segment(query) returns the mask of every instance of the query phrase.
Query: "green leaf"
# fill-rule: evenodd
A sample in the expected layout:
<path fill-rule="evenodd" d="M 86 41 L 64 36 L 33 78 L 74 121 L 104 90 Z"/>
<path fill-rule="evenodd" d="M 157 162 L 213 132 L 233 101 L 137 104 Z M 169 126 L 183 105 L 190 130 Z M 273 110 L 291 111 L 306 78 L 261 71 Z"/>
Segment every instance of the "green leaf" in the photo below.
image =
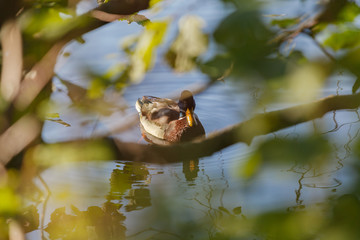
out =
<path fill-rule="evenodd" d="M 208 41 L 207 37 L 201 30 L 204 25 L 204 21 L 200 18 L 196 16 L 188 15 L 179 20 L 179 32 L 177 37 L 169 49 L 166 55 L 166 59 L 169 64 L 177 71 L 181 72 L 188 71 L 192 70 L 195 66 L 195 62 L 197 58 L 207 50 Z"/>
<path fill-rule="evenodd" d="M 50 8 L 43 8 L 41 9 L 32 9 L 27 11 L 21 15 L 20 20 L 20 24 L 25 34 L 31 37 L 36 39 L 40 39 L 48 41 L 52 41 L 60 38 L 71 30 L 84 26 L 91 18 L 85 15 L 78 17 L 73 17 L 73 13 L 65 15 L 66 9 Z"/>
<path fill-rule="evenodd" d="M 233 62 L 230 56 L 226 55 L 223 55 L 219 54 L 210 60 L 206 62 L 199 65 L 199 67 L 203 73 L 207 74 L 209 76 L 213 79 L 217 79 L 221 78 L 228 69 L 231 68 Z"/>
<path fill-rule="evenodd" d="M 354 21 L 354 20 L 360 13 L 360 8 L 356 3 L 352 2 L 348 2 L 347 4 L 342 10 L 339 14 L 337 20 L 343 22 L 350 22 Z"/>
<path fill-rule="evenodd" d="M 1 201 L 0 208 L 0 216 L 11 216 L 17 214 L 19 210 L 21 203 L 19 196 L 17 196 L 15 192 L 10 187 L 6 186 L 1 186 L 0 189 L 0 197 Z"/>
<path fill-rule="evenodd" d="M 238 207 L 236 207 L 232 210 L 234 214 L 238 215 L 242 213 L 242 207 L 240 206 Z"/>
<path fill-rule="evenodd" d="M 150 0 L 149 3 L 149 8 L 151 8 L 156 4 L 162 1 L 163 0 Z"/>
<path fill-rule="evenodd" d="M 34 5 L 34 8 L 52 8 L 67 7 L 68 5 L 68 1 L 66 0 L 38 0 L 36 1 L 32 1 Z"/>
<path fill-rule="evenodd" d="M 166 32 L 168 24 L 168 21 L 159 21 L 157 22 L 150 22 L 145 25 L 145 29 L 139 37 L 134 51 L 130 57 L 130 62 L 131 60 L 130 67 L 129 76 L 132 82 L 140 82 L 143 78 L 145 74 L 152 66 L 154 62 L 155 57 L 154 53 L 156 49 L 162 42 Z"/>
<path fill-rule="evenodd" d="M 262 157 L 260 154 L 256 153 L 252 155 L 248 158 L 248 159 L 244 166 L 240 169 L 240 177 L 244 178 L 245 179 L 249 179 L 253 177 L 254 175 L 260 171 L 262 164 Z"/>
<path fill-rule="evenodd" d="M 288 28 L 300 22 L 299 18 L 285 18 L 283 19 L 273 19 L 271 22 L 272 25 L 275 25 L 281 28 Z"/>
<path fill-rule="evenodd" d="M 222 47 L 220 54 L 227 57 L 233 65 L 232 75 L 236 77 L 243 76 L 249 77 L 250 76 L 263 77 L 263 79 L 270 79 L 278 76 L 284 73 L 284 63 L 275 58 L 271 54 L 273 53 L 277 46 L 269 42 L 273 39 L 274 35 L 263 22 L 260 18 L 259 12 L 254 10 L 239 10 L 232 13 L 223 20 L 215 31 L 214 34 L 215 41 Z M 212 59 L 208 62 L 214 62 Z"/>
<path fill-rule="evenodd" d="M 60 114 L 58 113 L 46 113 L 46 118 L 60 118 Z"/>
<path fill-rule="evenodd" d="M 131 14 L 133 15 L 125 15 L 121 18 L 119 19 L 120 21 L 124 20 L 128 21 L 129 24 L 133 22 L 135 22 L 140 25 L 144 26 L 151 21 L 146 17 L 143 15 L 135 14 Z"/>
<path fill-rule="evenodd" d="M 27 156 L 34 160 L 34 162 L 40 166 L 51 166 L 54 164 L 58 164 L 62 163 L 82 161 L 99 160 L 108 160 L 115 159 L 114 152 L 108 142 L 104 140 L 105 141 L 92 141 L 82 141 L 65 143 L 51 144 L 40 144 L 35 146 L 27 151 Z"/>
<path fill-rule="evenodd" d="M 107 87 L 106 80 L 105 80 L 101 78 L 96 78 L 91 81 L 90 86 L 87 92 L 87 96 L 89 99 L 93 99 L 102 98 Z"/>
<path fill-rule="evenodd" d="M 356 47 L 360 45 L 360 30 L 356 28 L 352 28 L 344 27 L 338 32 L 336 32 L 331 35 L 324 41 L 324 45 L 329 47 L 336 51 L 341 50 L 345 48 L 352 48 Z"/>
<path fill-rule="evenodd" d="M 275 162 L 284 163 L 291 163 L 295 161 L 299 163 L 320 162 L 328 157 L 331 152 L 331 148 L 328 142 L 325 138 L 318 136 L 311 136 L 309 137 L 303 137 L 296 139 L 286 139 L 278 138 L 267 141 L 260 145 L 258 151 L 261 155 L 263 161 L 277 163 Z"/>

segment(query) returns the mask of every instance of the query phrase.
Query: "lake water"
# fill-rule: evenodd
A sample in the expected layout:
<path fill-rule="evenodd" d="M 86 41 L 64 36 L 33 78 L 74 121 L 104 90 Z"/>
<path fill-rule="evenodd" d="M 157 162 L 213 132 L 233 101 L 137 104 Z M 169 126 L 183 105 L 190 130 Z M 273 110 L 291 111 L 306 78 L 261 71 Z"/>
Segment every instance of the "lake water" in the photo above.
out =
<path fill-rule="evenodd" d="M 262 137 L 257 137 L 251 145 L 237 144 L 227 148 L 208 157 L 180 163 L 161 165 L 123 161 L 119 159 L 106 162 L 81 162 L 56 165 L 43 171 L 40 179 L 33 179 L 44 194 L 44 200 L 37 205 L 38 211 L 43 218 L 40 222 L 41 228 L 27 234 L 28 239 L 39 239 L 40 235 L 48 239 L 65 238 L 68 233 L 52 231 L 54 224 L 59 224 L 72 216 L 80 221 L 82 216 L 111 216 L 110 226 L 117 229 L 118 239 L 126 236 L 130 239 L 145 239 L 151 237 L 158 239 L 175 239 L 180 226 L 208 218 L 216 218 L 220 208 L 238 212 L 245 217 L 273 209 L 292 209 L 320 202 L 326 197 L 343 192 L 351 185 L 352 172 L 349 155 L 349 144 L 358 133 L 353 131 L 355 124 L 359 124 L 359 115 L 354 111 L 341 111 L 327 114 L 324 118 L 309 122 Z M 59 104 L 57 111 L 63 121 L 71 125 L 71 128 L 58 123 L 46 121 L 42 133 L 43 139 L 49 143 L 89 137 L 115 129 L 123 124 L 133 120 L 136 113 L 134 106 L 136 99 L 144 95 L 151 95 L 165 97 L 180 93 L 184 89 L 196 87 L 207 82 L 207 77 L 198 71 L 182 74 L 174 73 L 161 58 L 157 58 L 154 68 L 147 74 L 143 82 L 126 88 L 122 97 L 112 92 L 108 92 L 107 99 L 114 102 L 118 110 L 108 114 L 86 113 L 80 111 L 72 105 L 65 86 L 55 77 L 53 81 L 57 89 L 52 95 L 52 99 Z M 265 168 L 254 180 L 248 182 L 238 176 L 239 169 L 243 166 L 257 144 L 266 138 L 275 138 L 279 136 L 294 138 L 312 131 L 315 125 L 329 137 L 336 153 L 326 172 L 316 173 L 304 168 L 297 168 L 291 164 Z M 141 32 L 143 27 L 135 23 L 129 24 L 123 21 L 111 23 L 84 36 L 85 43 L 72 42 L 62 51 L 70 56 L 59 55 L 56 71 L 59 77 L 79 86 L 86 88 L 89 82 L 84 68 L 101 73 L 108 69 L 119 61 L 124 61 L 125 55 L 121 50 L 121 43 L 125 37 Z M 207 133 L 215 131 L 247 119 L 253 116 L 252 107 L 258 103 L 258 89 L 247 84 L 225 81 L 216 84 L 195 96 L 197 106 L 196 111 Z M 194 14 L 203 18 L 206 23 L 205 32 L 211 32 L 227 12 L 220 3 L 214 0 L 200 1 L 166 1 L 161 12 L 146 11 L 140 12 L 151 19 L 162 19 L 167 16 L 178 19 L 185 14 Z M 279 1 L 280 3 L 265 1 L 264 14 L 298 14 L 301 9 L 313 9 L 312 1 Z M 327 86 L 319 92 L 319 96 L 351 93 L 352 77 L 339 74 L 333 77 Z M 135 123 L 131 129 L 113 135 L 124 141 L 146 143 L 141 137 L 139 126 Z M 321 52 L 316 47 L 308 44 L 310 40 L 301 36 L 297 41 L 297 48 L 302 49 L 308 57 L 322 57 Z M 264 106 L 264 110 L 280 109 L 293 104 L 281 102 Z M 198 230 L 201 237 L 210 235 L 213 228 L 209 225 Z M 171 36 L 176 32 L 176 25 L 172 25 L 169 31 Z M 61 221 L 55 217 L 54 212 L 63 217 Z M 87 226 L 87 233 L 96 231 Z M 83 9 L 88 5 L 84 1 L 81 5 Z"/>

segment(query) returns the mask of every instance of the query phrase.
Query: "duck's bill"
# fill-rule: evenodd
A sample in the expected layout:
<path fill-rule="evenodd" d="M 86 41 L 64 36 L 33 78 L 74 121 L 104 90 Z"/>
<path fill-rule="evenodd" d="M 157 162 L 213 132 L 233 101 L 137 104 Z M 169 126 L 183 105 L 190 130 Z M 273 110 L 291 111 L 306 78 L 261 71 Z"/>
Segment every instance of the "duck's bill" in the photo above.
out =
<path fill-rule="evenodd" d="M 186 112 L 186 116 L 188 123 L 190 127 L 194 126 L 195 122 L 193 110 L 188 108 L 187 108 Z"/>

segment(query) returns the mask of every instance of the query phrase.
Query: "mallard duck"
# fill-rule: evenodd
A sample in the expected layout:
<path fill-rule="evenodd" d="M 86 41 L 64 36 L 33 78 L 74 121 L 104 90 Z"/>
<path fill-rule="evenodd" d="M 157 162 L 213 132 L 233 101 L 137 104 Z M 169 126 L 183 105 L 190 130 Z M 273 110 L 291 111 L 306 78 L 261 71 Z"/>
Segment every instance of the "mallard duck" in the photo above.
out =
<path fill-rule="evenodd" d="M 205 131 L 198 117 L 194 112 L 196 105 L 192 93 L 186 90 L 181 93 L 180 98 L 178 102 L 165 98 L 161 98 L 150 96 L 144 96 L 136 101 L 136 108 L 139 114 L 140 120 L 140 125 L 143 135 L 146 140 L 154 143 L 163 144 L 184 141 L 188 141 L 205 134 Z"/>

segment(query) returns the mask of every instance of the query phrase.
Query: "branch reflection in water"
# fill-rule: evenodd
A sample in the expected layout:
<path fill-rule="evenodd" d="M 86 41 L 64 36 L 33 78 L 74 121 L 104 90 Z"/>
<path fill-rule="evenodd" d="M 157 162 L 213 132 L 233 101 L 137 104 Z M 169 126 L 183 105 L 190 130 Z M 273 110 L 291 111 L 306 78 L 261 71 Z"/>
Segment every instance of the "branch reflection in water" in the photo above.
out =
<path fill-rule="evenodd" d="M 152 201 L 149 186 L 152 176 L 159 174 L 163 174 L 163 171 L 155 168 L 149 168 L 148 164 L 133 162 L 121 162 L 119 161 L 111 172 L 109 180 L 109 189 L 108 193 L 104 198 L 105 202 L 99 205 L 89 206 L 83 211 L 76 206 L 78 201 L 83 202 L 87 202 L 87 198 L 93 198 L 91 191 L 75 201 L 67 201 L 65 206 L 58 207 L 51 212 L 47 208 L 54 208 L 50 205 L 58 198 L 63 198 L 64 193 L 59 193 L 63 187 L 51 184 L 47 184 L 46 180 L 54 181 L 56 179 L 45 179 L 39 174 L 39 179 L 42 186 L 44 198 L 37 206 L 41 214 L 32 214 L 32 221 L 38 224 L 26 229 L 30 232 L 38 228 L 40 223 L 40 235 L 41 239 L 125 239 L 127 228 L 125 222 L 127 212 L 139 211 L 152 205 Z M 189 181 L 189 185 L 193 184 L 199 172 L 199 160 L 184 161 L 182 171 L 186 180 Z M 67 195 L 79 195 L 71 190 Z M 59 171 L 56 166 L 49 171 Z M 82 185 L 81 180 L 79 183 L 73 182 L 74 185 Z M 61 189 L 50 189 L 53 187 Z M 163 231 L 158 230 L 156 234 Z M 144 218 L 143 222 L 147 222 Z"/>

